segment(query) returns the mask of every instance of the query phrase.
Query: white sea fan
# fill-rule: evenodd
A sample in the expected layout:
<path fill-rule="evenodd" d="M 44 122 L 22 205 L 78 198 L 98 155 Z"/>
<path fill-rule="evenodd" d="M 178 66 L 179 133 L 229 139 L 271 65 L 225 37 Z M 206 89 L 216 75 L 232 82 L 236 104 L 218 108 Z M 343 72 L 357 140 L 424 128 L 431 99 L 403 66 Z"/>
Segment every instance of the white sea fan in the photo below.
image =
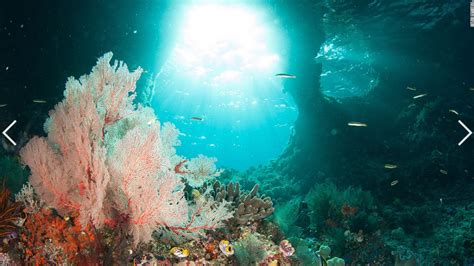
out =
<path fill-rule="evenodd" d="M 191 159 L 190 161 L 185 164 L 186 169 L 183 173 L 182 176 L 185 180 L 188 185 L 194 188 L 198 188 L 203 186 L 207 182 L 215 177 L 219 176 L 222 172 L 222 170 L 216 168 L 215 163 L 218 159 L 211 157 L 207 157 L 201 154 L 200 154 L 195 158 Z"/>
<path fill-rule="evenodd" d="M 25 183 L 27 184 L 24 184 L 21 190 L 16 194 L 15 195 L 15 200 L 16 202 L 20 202 L 25 206 L 24 211 L 31 214 L 36 213 L 41 210 L 45 204 L 43 200 L 38 197 L 30 183 Z"/>
<path fill-rule="evenodd" d="M 213 197 L 209 195 L 210 189 L 202 195 L 199 195 L 195 198 L 194 203 L 188 205 L 187 211 L 187 219 L 179 222 L 170 218 L 171 224 L 165 227 L 161 227 L 160 233 L 174 240 L 178 243 L 188 239 L 198 239 L 205 236 L 205 232 L 215 230 L 224 226 L 224 222 L 234 216 L 234 212 L 230 207 L 230 203 L 225 201 L 216 202 Z M 174 216 L 172 213 L 170 217 Z"/>
<path fill-rule="evenodd" d="M 176 154 L 176 149 L 174 148 L 181 145 L 180 139 L 179 141 L 178 137 L 180 132 L 175 125 L 169 122 L 165 122 L 162 126 L 161 131 L 161 136 L 163 147 L 162 152 L 163 156 L 169 158 L 171 165 L 170 169 L 174 168 L 178 164 L 181 162 L 182 158 Z"/>

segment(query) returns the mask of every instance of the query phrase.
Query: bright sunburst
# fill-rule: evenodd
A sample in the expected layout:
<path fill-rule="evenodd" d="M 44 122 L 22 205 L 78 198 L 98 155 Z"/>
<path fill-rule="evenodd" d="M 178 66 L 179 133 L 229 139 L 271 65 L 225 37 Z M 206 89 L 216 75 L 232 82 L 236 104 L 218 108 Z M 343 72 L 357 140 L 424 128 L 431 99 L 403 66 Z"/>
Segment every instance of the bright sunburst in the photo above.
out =
<path fill-rule="evenodd" d="M 169 58 L 163 67 L 158 78 L 156 103 L 162 120 L 172 120 L 182 132 L 183 154 L 191 153 L 197 150 L 206 154 L 217 156 L 224 165 L 239 168 L 244 168 L 257 163 L 263 163 L 278 155 L 287 143 L 291 127 L 296 117 L 296 109 L 289 95 L 283 93 L 281 81 L 273 75 L 282 69 L 281 50 L 278 31 L 268 14 L 254 6 L 230 5 L 209 5 L 191 5 L 183 15 L 182 28 L 177 31 L 177 41 Z M 200 117 L 202 121 L 190 120 L 189 117 Z M 273 141 L 269 142 L 270 134 Z"/>
<path fill-rule="evenodd" d="M 174 61 L 189 74 L 196 78 L 200 78 L 214 86 L 222 85 L 227 83 L 259 76 L 269 78 L 272 72 L 279 68 L 280 59 L 275 47 L 269 47 L 272 38 L 270 29 L 265 27 L 259 12 L 242 6 L 228 5 L 205 5 L 203 6 L 195 6 L 189 9 L 185 16 L 185 20 L 179 41 L 173 52 Z"/>

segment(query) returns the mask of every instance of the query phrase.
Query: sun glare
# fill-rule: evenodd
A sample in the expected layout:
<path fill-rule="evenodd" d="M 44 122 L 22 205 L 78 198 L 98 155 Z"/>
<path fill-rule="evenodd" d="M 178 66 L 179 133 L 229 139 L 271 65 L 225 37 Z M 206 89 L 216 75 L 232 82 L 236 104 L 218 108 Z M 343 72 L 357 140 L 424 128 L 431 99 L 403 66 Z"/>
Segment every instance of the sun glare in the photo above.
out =
<path fill-rule="evenodd" d="M 185 16 L 185 21 L 173 53 L 174 60 L 185 72 L 199 78 L 206 79 L 213 85 L 219 85 L 223 81 L 228 82 L 248 76 L 263 75 L 267 77 L 271 72 L 276 70 L 280 61 L 279 55 L 269 45 L 272 40 L 272 31 L 265 26 L 259 12 L 243 6 L 227 5 L 203 5 L 190 7 Z"/>

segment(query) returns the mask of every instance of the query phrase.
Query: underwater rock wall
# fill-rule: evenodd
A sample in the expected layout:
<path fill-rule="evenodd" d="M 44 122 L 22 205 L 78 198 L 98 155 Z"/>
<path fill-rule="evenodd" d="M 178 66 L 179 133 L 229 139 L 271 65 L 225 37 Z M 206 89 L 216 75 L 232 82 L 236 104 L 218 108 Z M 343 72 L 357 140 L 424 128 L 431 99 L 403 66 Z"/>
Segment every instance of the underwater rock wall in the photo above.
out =
<path fill-rule="evenodd" d="M 300 16 L 279 16 L 288 19 L 283 23 L 288 29 L 288 39 L 297 41 L 288 47 L 288 71 L 297 75 L 297 79 L 284 81 L 285 91 L 291 94 L 298 107 L 299 115 L 295 123 L 294 128 L 287 147 L 279 158 L 270 167 L 280 170 L 283 175 L 294 176 L 304 179 L 312 179 L 319 173 L 328 169 L 330 162 L 334 162 L 331 147 L 333 143 L 327 142 L 327 137 L 332 127 L 343 115 L 337 108 L 336 103 L 322 96 L 320 89 L 319 77 L 321 73 L 321 64 L 315 62 L 314 57 L 324 41 L 324 36 L 321 5 L 308 3 L 291 6 L 287 9 L 280 5 L 280 10 L 292 10 Z M 311 12 L 312 22 L 297 20 L 298 17 Z"/>
<path fill-rule="evenodd" d="M 349 12 L 343 12 L 351 3 L 339 2 L 331 6 L 336 9 L 329 13 L 343 25 L 347 23 L 354 24 L 367 35 L 381 35 L 386 31 L 398 37 L 382 36 L 372 36 L 369 40 L 370 48 L 379 54 L 374 64 L 380 80 L 378 86 L 364 98 L 332 99 L 321 94 L 319 78 L 322 64 L 314 62 L 313 58 L 324 40 L 325 27 L 322 20 L 323 14 L 307 8 L 303 12 L 313 12 L 313 22 L 306 24 L 297 20 L 285 22 L 293 28 L 288 32 L 290 39 L 301 40 L 290 47 L 288 52 L 289 62 L 288 71 L 294 71 L 297 79 L 285 81 L 285 89 L 294 99 L 298 107 L 299 115 L 287 147 L 279 158 L 265 166 L 252 169 L 246 174 L 251 177 L 270 176 L 274 179 L 293 180 L 291 191 L 304 193 L 313 183 L 327 179 L 343 185 L 358 185 L 384 195 L 412 196 L 419 199 L 421 194 L 437 193 L 449 187 L 443 185 L 451 182 L 456 175 L 456 183 L 463 183 L 471 178 L 474 172 L 468 158 L 473 158 L 472 143 L 459 148 L 457 144 L 464 132 L 457 123 L 457 119 L 463 119 L 472 125 L 472 118 L 465 115 L 472 111 L 471 103 L 474 95 L 469 89 L 474 84 L 473 75 L 467 77 L 462 70 L 473 62 L 463 54 L 472 54 L 466 44 L 455 42 L 456 34 L 461 34 L 466 29 L 461 24 L 469 21 L 457 22 L 449 19 L 464 9 L 458 6 L 422 25 L 410 24 L 409 20 L 401 27 L 397 24 L 388 24 L 376 29 L 370 23 L 371 19 L 365 5 L 353 5 Z M 383 5 L 369 5 L 370 9 L 380 9 L 380 16 L 389 22 L 403 9 L 403 5 L 387 7 Z M 444 7 L 431 3 L 420 4 L 410 11 L 414 17 L 423 15 L 423 10 L 438 10 Z M 269 192 L 273 198 L 278 199 L 284 189 L 262 184 L 264 190 Z M 349 121 L 359 121 L 369 124 L 366 128 L 347 127 Z M 395 180 L 405 182 L 406 186 L 399 186 L 395 192 L 389 184 Z M 384 164 L 394 164 L 398 168 L 391 172 L 384 168 Z M 426 97 L 414 100 L 413 96 L 427 93 Z M 428 45 L 432 40 L 436 34 L 437 45 Z M 415 92 L 405 89 L 410 86 L 416 88 Z M 456 63 L 452 58 L 466 58 Z M 390 56 L 397 53 L 401 55 L 395 59 Z M 455 50 L 442 47 L 458 47 Z M 422 186 L 433 190 L 421 190 Z M 401 72 L 402 68 L 409 71 Z"/>
<path fill-rule="evenodd" d="M 444 4 L 423 2 L 416 3 L 409 12 L 406 22 L 396 19 L 408 8 L 400 3 L 386 6 L 374 0 L 368 10 L 349 1 L 333 1 L 334 16 L 339 19 L 343 30 L 345 23 L 353 23 L 367 34 L 370 46 L 377 54 L 374 65 L 379 77 L 378 86 L 364 98 L 331 99 L 320 94 L 321 65 L 312 61 L 313 47 L 303 50 L 295 47 L 288 53 L 295 56 L 295 61 L 290 60 L 289 71 L 294 71 L 297 79 L 285 81 L 285 88 L 294 98 L 299 110 L 299 115 L 287 147 L 280 157 L 266 165 L 253 168 L 242 174 L 242 185 L 248 187 L 254 182 L 259 182 L 263 191 L 272 197 L 276 205 L 275 220 L 288 237 L 315 239 L 331 246 L 337 255 L 344 254 L 347 263 L 369 262 L 377 264 L 408 263 L 425 265 L 446 264 L 460 265 L 473 257 L 472 224 L 471 210 L 474 148 L 472 141 L 460 147 L 457 143 L 467 134 L 456 122 L 462 120 L 472 125 L 474 73 L 465 70 L 472 67 L 474 55 L 467 43 L 474 41 L 472 34 L 467 41 L 459 42 L 457 35 L 467 35 L 469 18 L 464 13 L 469 5 L 452 4 L 447 10 Z M 321 22 L 318 29 L 296 25 L 294 35 L 318 47 L 324 40 L 322 33 L 324 27 Z M 373 202 L 356 202 L 364 197 L 343 190 L 348 186 L 361 187 L 373 197 Z M 380 15 L 387 23 L 377 28 L 363 15 L 372 14 L 378 7 Z M 293 239 L 299 258 L 304 258 L 304 244 Z M 348 127 L 349 121 L 359 121 L 367 126 Z M 337 190 L 322 186 L 324 180 L 337 185 Z M 420 16 L 426 18 L 423 24 L 413 22 Z M 389 262 L 379 258 L 394 259 Z"/>

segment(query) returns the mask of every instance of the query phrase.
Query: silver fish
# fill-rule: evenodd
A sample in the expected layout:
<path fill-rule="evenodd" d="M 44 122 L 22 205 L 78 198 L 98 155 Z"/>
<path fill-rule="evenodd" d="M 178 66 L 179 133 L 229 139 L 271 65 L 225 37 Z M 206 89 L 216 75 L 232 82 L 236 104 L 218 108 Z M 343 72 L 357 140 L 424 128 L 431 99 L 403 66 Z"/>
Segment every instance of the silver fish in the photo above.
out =
<path fill-rule="evenodd" d="M 365 123 L 361 122 L 351 121 L 350 123 L 349 121 L 347 125 L 349 126 L 356 127 L 365 127 L 369 126 Z"/>
<path fill-rule="evenodd" d="M 279 73 L 275 75 L 276 77 L 283 78 L 292 78 L 292 79 L 296 78 L 296 76 L 291 74 L 281 73 Z"/>
<path fill-rule="evenodd" d="M 425 94 L 420 94 L 413 97 L 413 99 L 416 99 L 424 97 L 428 95 L 427 93 L 423 93 Z"/>
<path fill-rule="evenodd" d="M 45 100 L 39 99 L 35 99 L 34 98 L 33 103 L 44 104 L 48 102 Z"/>
<path fill-rule="evenodd" d="M 456 110 L 452 109 L 449 109 L 449 112 L 453 113 L 457 115 L 459 115 L 459 114 Z"/>
<path fill-rule="evenodd" d="M 394 169 L 398 168 L 398 166 L 394 164 L 386 164 L 385 163 L 384 168 L 389 169 Z"/>

